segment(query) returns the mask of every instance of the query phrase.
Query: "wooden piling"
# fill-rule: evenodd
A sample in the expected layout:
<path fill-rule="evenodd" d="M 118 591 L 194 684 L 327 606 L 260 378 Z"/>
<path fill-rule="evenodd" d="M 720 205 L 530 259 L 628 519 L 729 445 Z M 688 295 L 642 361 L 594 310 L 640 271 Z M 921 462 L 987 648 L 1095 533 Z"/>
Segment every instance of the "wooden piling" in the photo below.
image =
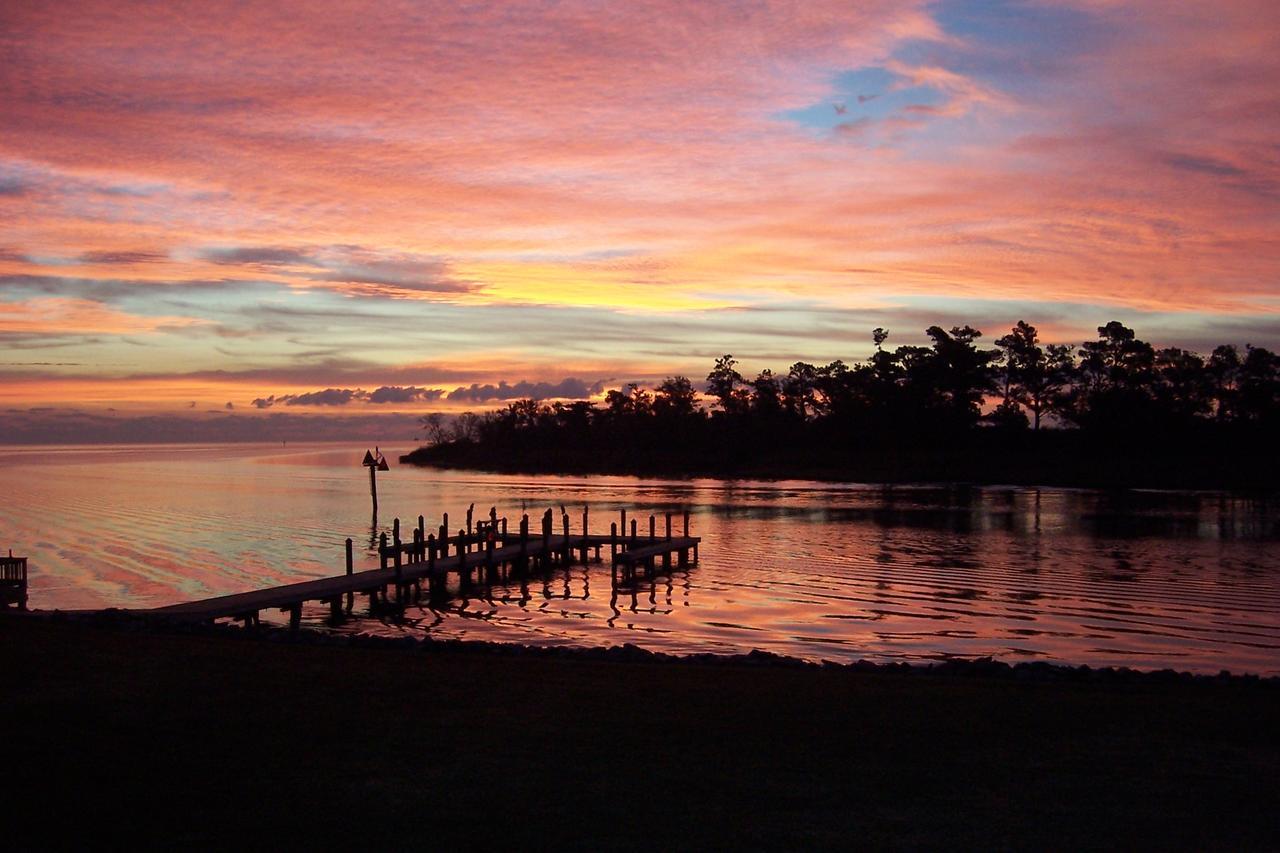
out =
<path fill-rule="evenodd" d="M 456 540 L 456 549 L 460 579 L 464 585 L 469 585 L 470 581 L 470 571 L 467 565 L 466 536 L 466 530 L 460 529 Z"/>
<path fill-rule="evenodd" d="M 520 540 L 519 567 L 522 571 L 527 569 L 528 563 L 529 516 L 523 513 L 520 524 Z"/>
<path fill-rule="evenodd" d="M 436 542 L 434 534 L 428 534 L 424 546 L 425 559 L 427 563 L 427 585 L 429 593 L 435 593 L 437 581 L 436 574 Z"/>
<path fill-rule="evenodd" d="M 396 538 L 395 538 L 393 559 L 396 599 L 397 603 L 403 603 L 404 590 L 403 585 L 402 562 L 402 549 L 398 534 L 399 529 L 398 518 L 395 525 Z"/>
<path fill-rule="evenodd" d="M 612 522 L 610 530 L 610 562 L 611 566 L 616 565 L 618 553 L 618 538 L 617 540 L 618 527 L 617 522 Z"/>
<path fill-rule="evenodd" d="M 387 534 L 383 531 L 379 536 L 379 554 L 380 568 L 385 570 L 388 566 L 388 559 Z"/>
<path fill-rule="evenodd" d="M 469 507 L 466 513 L 466 534 L 469 535 L 473 532 L 473 522 L 474 502 Z"/>
<path fill-rule="evenodd" d="M 690 528 L 690 514 L 688 510 L 683 510 L 683 538 L 689 538 Z"/>
<path fill-rule="evenodd" d="M 549 561 L 550 551 L 550 540 L 552 529 L 552 512 L 549 508 L 544 514 L 542 528 L 543 536 L 543 540 L 540 557 L 540 566 L 545 567 Z"/>
<path fill-rule="evenodd" d="M 656 524 L 655 517 L 652 513 L 649 517 L 649 538 L 650 542 L 656 541 Z"/>
<path fill-rule="evenodd" d="M 570 522 L 568 514 L 565 512 L 562 516 L 562 526 L 564 539 L 562 555 L 562 562 L 566 565 L 572 564 L 572 550 L 569 543 L 570 531 Z"/>
<path fill-rule="evenodd" d="M 348 537 L 345 541 L 346 575 L 350 576 L 354 573 L 353 552 L 353 540 Z M 346 608 L 349 613 L 354 606 L 354 593 L 349 591 L 346 595 Z"/>

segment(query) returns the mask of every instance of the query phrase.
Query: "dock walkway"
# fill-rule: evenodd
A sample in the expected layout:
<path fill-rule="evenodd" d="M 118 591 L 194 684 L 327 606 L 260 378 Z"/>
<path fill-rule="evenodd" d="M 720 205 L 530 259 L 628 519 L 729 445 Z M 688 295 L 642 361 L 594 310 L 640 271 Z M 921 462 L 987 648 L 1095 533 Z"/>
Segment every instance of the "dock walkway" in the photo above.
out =
<path fill-rule="evenodd" d="M 688 514 L 684 513 L 684 535 L 672 535 L 671 513 L 666 514 L 665 532 L 659 536 L 653 515 L 649 518 L 649 537 L 640 534 L 633 518 L 630 535 L 619 535 L 617 522 L 611 525 L 610 535 L 589 534 L 587 511 L 583 511 L 582 534 L 571 535 L 567 513 L 562 516 L 562 533 L 551 533 L 551 510 L 543 516 L 543 535 L 530 537 L 527 515 L 522 518 L 518 532 L 508 534 L 506 519 L 499 519 L 493 509 L 488 520 L 473 525 L 469 509 L 466 527 L 449 536 L 447 513 L 437 534 L 425 534 L 424 517 L 420 516 L 411 542 L 401 542 L 399 518 L 395 520 L 391 539 L 382 533 L 378 549 L 380 568 L 356 572 L 353 567 L 352 540 L 346 540 L 346 574 L 170 605 L 145 612 L 174 620 L 209 622 L 227 617 L 257 624 L 261 610 L 278 610 L 289 613 L 291 628 L 299 627 L 302 605 L 310 601 L 329 605 L 334 620 L 352 609 L 354 596 L 368 594 L 371 608 L 394 600 L 398 606 L 421 594 L 424 581 L 430 594 L 443 594 L 452 574 L 460 587 L 505 580 L 511 573 L 571 564 L 577 555 L 586 563 L 593 551 L 598 561 L 603 548 L 608 547 L 615 576 L 633 580 L 638 566 L 651 574 L 659 557 L 667 568 L 674 557 L 682 567 L 697 561 L 700 538 L 688 535 Z M 626 529 L 626 511 L 621 512 L 622 528 Z"/>

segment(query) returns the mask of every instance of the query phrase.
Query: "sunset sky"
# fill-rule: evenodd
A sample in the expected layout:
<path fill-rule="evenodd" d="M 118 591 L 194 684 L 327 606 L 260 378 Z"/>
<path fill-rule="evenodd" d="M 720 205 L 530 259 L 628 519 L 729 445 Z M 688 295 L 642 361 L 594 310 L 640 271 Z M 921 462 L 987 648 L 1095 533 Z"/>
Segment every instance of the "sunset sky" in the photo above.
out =
<path fill-rule="evenodd" d="M 867 356 L 873 326 L 890 328 L 892 345 L 920 341 L 925 325 L 973 323 L 993 338 L 1019 318 L 1038 324 L 1046 341 L 1077 342 L 1117 318 L 1155 343 L 1207 350 L 1217 343 L 1280 345 L 1280 8 L 1274 0 L 1107 2 L 579 2 L 411 3 L 7 2 L 0 6 L 0 408 L 28 419 L 79 412 L 362 415 L 491 408 L 514 396 L 577 396 L 676 373 L 704 377 L 714 356 L 731 351 L 747 370 Z"/>

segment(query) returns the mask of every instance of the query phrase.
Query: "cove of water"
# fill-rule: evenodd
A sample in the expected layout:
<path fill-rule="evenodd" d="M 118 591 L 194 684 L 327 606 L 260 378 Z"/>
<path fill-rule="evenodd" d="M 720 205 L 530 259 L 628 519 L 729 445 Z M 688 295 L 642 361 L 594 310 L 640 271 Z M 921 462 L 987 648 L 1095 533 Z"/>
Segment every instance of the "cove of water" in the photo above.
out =
<path fill-rule="evenodd" d="M 414 468 L 393 462 L 405 448 L 384 449 L 393 469 L 379 476 L 380 517 L 372 522 L 362 445 L 257 445 L 0 448 L 7 489 L 0 501 L 0 546 L 30 557 L 32 608 L 150 607 L 343 572 L 344 539 L 356 540 L 357 569 L 375 567 L 375 539 L 398 515 L 407 529 L 423 514 L 431 531 L 448 511 L 455 531 L 472 501 L 480 518 L 492 504 L 514 524 L 524 510 L 536 526 L 543 509 L 565 505 L 577 532 L 584 503 L 590 505 L 593 532 L 605 532 L 623 507 L 647 529 L 647 515 L 689 510 L 693 534 L 703 537 L 700 563 L 619 589 L 606 564 L 575 565 L 436 602 L 410 605 L 401 619 L 358 618 L 332 629 L 321 606 L 308 607 L 304 620 L 315 628 L 554 645 L 595 646 L 629 643 L 674 654 L 763 650 L 813 660 L 932 661 L 955 657 L 1214 672 L 1280 673 L 1280 508 L 1273 502 L 1209 492 L 1118 492 L 1011 487 L 841 485 L 804 481 L 649 480 L 624 477 L 499 475 Z"/>

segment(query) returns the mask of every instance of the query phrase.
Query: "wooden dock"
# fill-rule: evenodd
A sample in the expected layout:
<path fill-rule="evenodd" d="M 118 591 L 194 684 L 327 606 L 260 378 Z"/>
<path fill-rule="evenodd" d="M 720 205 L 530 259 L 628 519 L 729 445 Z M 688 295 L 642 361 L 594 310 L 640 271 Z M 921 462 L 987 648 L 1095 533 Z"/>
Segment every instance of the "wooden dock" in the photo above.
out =
<path fill-rule="evenodd" d="M 378 549 L 380 568 L 354 572 L 352 539 L 346 539 L 346 574 L 156 608 L 145 612 L 171 619 L 208 622 L 227 617 L 256 625 L 262 611 L 278 610 L 289 614 L 291 629 L 299 627 L 303 605 L 309 601 L 329 605 L 331 618 L 337 621 L 352 610 L 355 596 L 366 594 L 372 611 L 382 606 L 401 606 L 424 595 L 445 596 L 452 575 L 463 590 L 475 584 L 502 583 L 512 576 L 595 559 L 599 562 L 606 547 L 615 581 L 623 583 L 636 579 L 637 574 L 654 574 L 660 562 L 663 568 L 697 562 L 700 537 L 689 536 L 689 515 L 684 512 L 682 535 L 673 533 L 671 512 L 664 515 L 664 528 L 659 532 L 655 515 L 649 517 L 647 537 L 632 519 L 629 533 L 625 509 L 608 535 L 590 534 L 588 510 L 582 513 L 581 533 L 572 534 L 568 515 L 562 513 L 560 531 L 555 533 L 552 510 L 543 514 L 540 534 L 531 534 L 528 515 L 523 516 L 517 529 L 509 531 L 507 521 L 491 509 L 489 517 L 473 523 L 473 507 L 467 511 L 466 525 L 451 536 L 447 513 L 437 531 L 426 533 L 424 516 L 420 516 L 409 541 L 402 541 L 400 521 L 395 519 L 391 537 L 381 533 Z"/>
<path fill-rule="evenodd" d="M 7 557 L 0 556 L 0 608 L 7 608 L 10 604 L 14 604 L 20 609 L 26 609 L 28 598 L 28 562 L 26 557 L 14 557 L 11 550 Z"/>

